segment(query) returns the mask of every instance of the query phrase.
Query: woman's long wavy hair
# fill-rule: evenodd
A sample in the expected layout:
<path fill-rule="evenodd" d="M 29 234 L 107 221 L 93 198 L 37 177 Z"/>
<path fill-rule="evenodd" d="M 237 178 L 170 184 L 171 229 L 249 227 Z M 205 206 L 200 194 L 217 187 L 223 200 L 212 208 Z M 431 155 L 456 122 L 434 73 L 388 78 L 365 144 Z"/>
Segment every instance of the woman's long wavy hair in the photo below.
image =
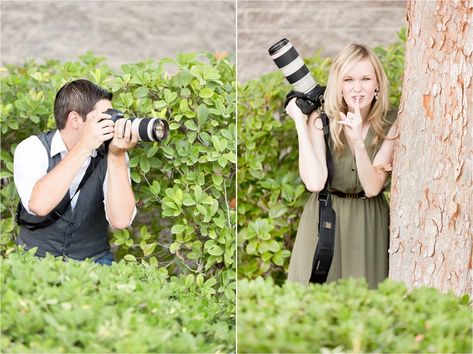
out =
<path fill-rule="evenodd" d="M 324 96 L 324 109 L 331 122 L 330 127 L 331 136 L 334 142 L 335 155 L 340 156 L 345 146 L 341 139 L 342 125 L 338 123 L 340 116 L 339 112 L 347 113 L 348 107 L 343 97 L 342 93 L 343 75 L 357 63 L 365 59 L 369 59 L 374 69 L 379 88 L 378 98 L 373 100 L 371 104 L 371 108 L 367 118 L 370 125 L 370 129 L 374 132 L 375 138 L 372 143 L 376 144 L 380 141 L 386 138 L 384 131 L 386 124 L 386 116 L 389 106 L 389 83 L 378 57 L 368 46 L 359 44 L 351 44 L 343 49 L 335 58 L 330 69 L 326 90 Z"/>

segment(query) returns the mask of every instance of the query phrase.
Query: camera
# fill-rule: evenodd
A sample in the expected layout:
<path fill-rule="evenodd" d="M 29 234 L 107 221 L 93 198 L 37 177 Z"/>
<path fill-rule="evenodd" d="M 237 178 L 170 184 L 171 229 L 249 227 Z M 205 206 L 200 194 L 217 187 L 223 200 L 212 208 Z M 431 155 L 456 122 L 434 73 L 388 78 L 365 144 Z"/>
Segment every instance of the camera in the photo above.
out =
<path fill-rule="evenodd" d="M 287 38 L 283 38 L 270 47 L 268 51 L 274 62 L 284 75 L 287 80 L 293 87 L 295 92 L 288 93 L 285 106 L 291 98 L 297 97 L 296 103 L 303 113 L 308 114 L 320 107 L 323 103 L 323 96 L 325 88 L 317 83 L 311 74 L 304 62 L 295 48 Z"/>
<path fill-rule="evenodd" d="M 160 142 L 166 139 L 169 133 L 169 126 L 167 121 L 163 119 L 155 118 L 127 118 L 131 123 L 131 128 L 132 132 L 137 132 L 138 138 L 139 141 L 154 142 Z M 115 109 L 109 109 L 103 113 L 111 115 L 111 120 L 115 122 L 119 119 L 124 118 L 124 114 L 120 111 Z"/>

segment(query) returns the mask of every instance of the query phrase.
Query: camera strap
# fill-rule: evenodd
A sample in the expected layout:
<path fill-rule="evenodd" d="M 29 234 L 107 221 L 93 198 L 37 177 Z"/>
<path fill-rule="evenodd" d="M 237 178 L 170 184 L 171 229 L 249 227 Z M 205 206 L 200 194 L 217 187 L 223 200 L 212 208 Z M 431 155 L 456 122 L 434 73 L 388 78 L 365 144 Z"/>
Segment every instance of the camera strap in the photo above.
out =
<path fill-rule="evenodd" d="M 332 199 L 330 191 L 328 189 L 333 177 L 334 170 L 332 157 L 329 145 L 329 138 L 330 134 L 329 125 L 329 120 L 323 109 L 321 114 L 326 152 L 326 160 L 328 175 L 323 190 L 319 192 L 318 200 L 319 204 L 319 208 L 318 241 L 313 260 L 310 281 L 312 283 L 325 283 L 327 278 L 333 257 L 334 251 L 335 235 L 336 215 L 332 205 Z"/>
<path fill-rule="evenodd" d="M 91 160 L 81 181 L 73 196 L 71 198 L 68 190 L 61 201 L 47 216 L 43 217 L 32 215 L 27 212 L 23 206 L 20 199 L 17 207 L 16 214 L 16 220 L 17 224 L 25 227 L 30 230 L 34 230 L 39 228 L 43 228 L 52 224 L 61 218 L 71 205 L 71 201 L 85 184 L 100 162 L 105 157 L 101 154 L 97 154 L 96 156 L 91 158 Z"/>

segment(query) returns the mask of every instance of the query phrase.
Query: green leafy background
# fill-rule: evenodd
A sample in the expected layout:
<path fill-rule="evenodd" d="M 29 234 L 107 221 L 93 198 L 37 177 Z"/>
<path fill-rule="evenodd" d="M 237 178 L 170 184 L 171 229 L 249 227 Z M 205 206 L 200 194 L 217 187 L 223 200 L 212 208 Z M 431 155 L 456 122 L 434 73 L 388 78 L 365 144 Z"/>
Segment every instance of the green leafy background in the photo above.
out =
<path fill-rule="evenodd" d="M 20 66 L 8 65 L 1 69 L 1 176 L 2 180 L 0 209 L 1 215 L 0 254 L 4 258 L 15 252 L 14 240 L 19 231 L 14 219 L 18 196 L 13 181 L 13 153 L 19 142 L 31 135 L 55 128 L 53 106 L 55 94 L 64 83 L 83 77 L 113 92 L 113 107 L 124 112 L 126 117 L 155 117 L 166 118 L 170 125 L 170 138 L 162 143 L 141 143 L 129 152 L 132 185 L 137 201 L 138 213 L 131 227 L 124 230 L 110 230 L 110 242 L 117 261 L 123 260 L 136 270 L 138 264 L 164 276 L 175 277 L 176 281 L 170 281 L 169 287 L 176 287 L 183 278 L 181 293 L 192 287 L 205 288 L 205 294 L 213 297 L 213 304 L 224 303 L 226 310 L 222 320 L 229 328 L 233 328 L 236 278 L 235 251 L 236 214 L 235 209 L 236 142 L 235 109 L 236 100 L 235 66 L 221 54 L 203 53 L 178 54 L 175 58 L 165 58 L 157 62 L 150 60 L 134 64 L 125 64 L 118 70 L 111 70 L 105 59 L 88 52 L 72 62 L 48 60 L 40 64 L 31 60 Z M 4 286 L 9 275 L 4 273 L 1 281 Z M 190 317 L 199 315 L 190 311 Z"/>
<path fill-rule="evenodd" d="M 7 185 L 1 189 L 2 200 L 1 207 L 2 218 L 1 251 L 7 253 L 18 230 L 13 217 L 18 197 L 12 179 L 12 162 L 14 150 L 19 142 L 29 136 L 55 127 L 52 109 L 56 92 L 66 82 L 79 78 L 87 78 L 114 93 L 113 106 L 131 117 L 153 117 L 167 118 L 170 124 L 170 139 L 162 143 L 142 143 L 130 152 L 131 177 L 138 207 L 138 216 L 131 228 L 111 233 L 111 241 L 115 248 L 116 257 L 164 267 L 173 274 L 205 274 L 218 277 L 221 292 L 227 292 L 229 299 L 234 296 L 235 213 L 230 207 L 230 200 L 235 197 L 235 83 L 235 68 L 226 59 L 218 60 L 212 55 L 180 54 L 176 59 L 166 58 L 157 63 L 151 61 L 130 65 L 122 65 L 120 72 L 111 71 L 102 59 L 88 53 L 78 61 L 62 63 L 52 60 L 40 65 L 32 61 L 20 67 L 7 66 L 8 72 L 3 74 L 1 82 L 2 177 L 7 177 Z M 167 76 L 165 68 L 177 70 L 175 75 Z"/>
<path fill-rule="evenodd" d="M 292 120 L 285 114 L 283 104 L 286 95 L 291 89 L 280 71 L 275 68 L 275 72 L 265 75 L 258 79 L 240 85 L 238 89 L 238 275 L 242 278 L 254 278 L 260 275 L 271 276 L 280 284 L 285 280 L 290 256 L 300 216 L 309 194 L 301 182 L 298 172 L 297 136 Z M 402 77 L 404 62 L 404 45 L 406 34 L 403 29 L 399 34 L 399 41 L 391 45 L 374 48 L 382 62 L 391 85 L 390 96 L 391 106 L 398 107 L 402 86 Z M 313 57 L 304 59 L 317 82 L 326 84 L 331 61 L 317 53 Z"/>

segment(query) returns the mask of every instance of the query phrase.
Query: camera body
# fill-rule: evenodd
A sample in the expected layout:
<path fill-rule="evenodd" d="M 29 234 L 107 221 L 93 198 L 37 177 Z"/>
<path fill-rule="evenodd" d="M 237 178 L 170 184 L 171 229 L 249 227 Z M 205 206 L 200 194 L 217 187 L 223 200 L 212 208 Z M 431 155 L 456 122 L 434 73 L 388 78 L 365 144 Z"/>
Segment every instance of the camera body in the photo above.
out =
<path fill-rule="evenodd" d="M 168 123 L 165 119 L 155 118 L 128 118 L 127 120 L 131 121 L 131 132 L 137 132 L 138 140 L 148 142 L 160 142 L 166 139 L 169 134 L 169 127 Z M 125 117 L 122 111 L 110 108 L 103 113 L 110 115 L 113 122 Z M 102 146 L 97 150 L 104 156 L 108 151 L 108 149 L 111 139 L 104 142 Z"/>
<path fill-rule="evenodd" d="M 268 51 L 274 62 L 284 75 L 289 83 L 293 86 L 294 90 L 287 95 L 285 107 L 291 99 L 296 97 L 296 104 L 304 114 L 309 114 L 323 105 L 323 96 L 325 88 L 317 83 L 311 74 L 304 62 L 295 48 L 287 38 L 283 38 L 270 47 Z"/>

